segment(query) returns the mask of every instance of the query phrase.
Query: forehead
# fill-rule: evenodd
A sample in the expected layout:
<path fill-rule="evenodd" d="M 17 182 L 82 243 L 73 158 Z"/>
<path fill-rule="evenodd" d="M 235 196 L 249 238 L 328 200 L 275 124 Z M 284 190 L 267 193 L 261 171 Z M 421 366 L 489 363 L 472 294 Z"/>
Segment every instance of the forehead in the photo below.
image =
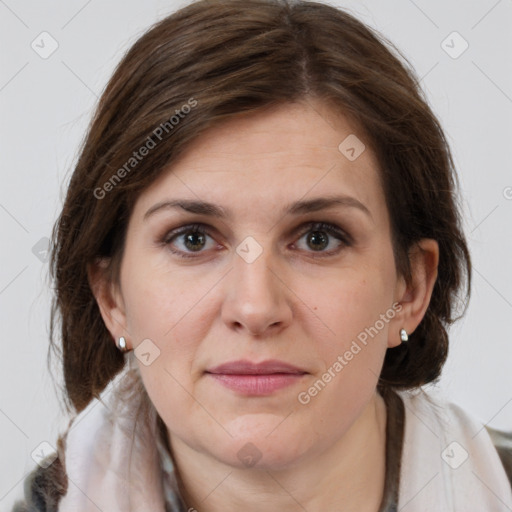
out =
<path fill-rule="evenodd" d="M 383 193 L 380 186 L 378 164 L 362 132 L 342 115 L 333 113 L 323 103 L 308 103 L 287 104 L 264 111 L 242 115 L 214 126 L 199 136 L 183 155 L 168 168 L 139 198 L 136 209 L 145 211 L 156 202 L 181 198 L 206 201 L 218 204 L 239 215 L 265 215 L 297 200 L 329 195 L 348 195 L 363 203 L 377 219 L 386 214 Z"/>

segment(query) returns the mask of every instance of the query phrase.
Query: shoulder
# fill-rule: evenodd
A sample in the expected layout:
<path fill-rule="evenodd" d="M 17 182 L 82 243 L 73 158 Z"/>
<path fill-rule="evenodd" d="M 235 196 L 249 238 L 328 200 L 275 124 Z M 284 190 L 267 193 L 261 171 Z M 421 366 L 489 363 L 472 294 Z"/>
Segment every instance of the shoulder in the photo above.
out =
<path fill-rule="evenodd" d="M 71 418 L 66 430 L 58 438 L 56 451 L 46 457 L 24 480 L 24 497 L 14 505 L 12 512 L 50 512 L 57 511 L 64 497 L 68 498 L 68 479 L 76 484 L 70 488 L 76 488 L 78 478 L 87 478 L 95 463 L 94 469 L 108 471 L 109 456 L 107 452 L 113 442 L 113 431 L 115 423 L 120 428 L 125 428 L 127 437 L 131 439 L 133 426 L 137 418 L 126 417 L 125 410 L 139 412 L 138 402 L 126 399 L 127 394 L 132 393 L 140 400 L 141 395 L 139 387 L 134 386 L 134 370 L 122 372 L 112 381 L 99 398 L 93 400 L 78 414 Z M 98 471 L 94 473 L 96 479 L 102 480 L 102 473 Z M 102 456 L 99 463 L 98 452 Z M 114 392 L 114 386 L 119 386 Z M 101 461 L 106 462 L 103 467 Z"/>
<path fill-rule="evenodd" d="M 25 479 L 23 488 L 24 494 L 22 501 L 16 502 L 11 512 L 56 512 L 62 499 L 66 495 L 68 488 L 68 459 L 78 458 L 82 464 L 86 459 L 84 454 L 91 450 L 96 440 L 101 433 L 101 428 L 109 423 L 102 420 L 107 416 L 106 407 L 98 407 L 98 400 L 94 400 L 78 415 L 71 419 L 65 432 L 58 437 L 57 444 L 57 450 L 50 454 L 43 460 L 39 464 Z M 81 422 L 87 430 L 86 435 L 79 429 L 71 428 Z M 78 447 L 79 453 L 75 453 Z"/>
<path fill-rule="evenodd" d="M 500 430 L 492 428 L 486 425 L 469 412 L 453 402 L 440 391 L 419 389 L 412 391 L 402 391 L 398 393 L 404 404 L 406 410 L 410 411 L 411 415 L 420 418 L 423 424 L 433 430 L 436 423 L 445 426 L 449 424 L 458 425 L 458 429 L 465 429 L 471 440 L 475 438 L 475 432 L 487 431 L 490 442 L 488 446 L 492 451 L 492 445 L 499 456 L 509 482 L 512 488 L 512 430 Z"/>
<path fill-rule="evenodd" d="M 13 508 L 12 512 L 50 512 L 57 511 L 59 501 L 65 494 L 67 490 L 67 479 L 63 463 L 59 457 L 54 460 L 55 454 L 53 454 L 44 459 L 39 466 L 30 473 L 26 478 L 24 484 L 24 500 L 16 503 Z"/>
<path fill-rule="evenodd" d="M 486 429 L 497 451 L 512 487 L 512 431 L 505 431 L 496 429 L 486 426 Z"/>

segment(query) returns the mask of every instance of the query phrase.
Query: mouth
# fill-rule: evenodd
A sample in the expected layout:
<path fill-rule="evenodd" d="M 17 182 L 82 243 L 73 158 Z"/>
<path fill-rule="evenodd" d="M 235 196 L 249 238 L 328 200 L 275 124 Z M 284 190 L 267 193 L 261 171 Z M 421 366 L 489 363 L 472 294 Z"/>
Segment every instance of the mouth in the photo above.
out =
<path fill-rule="evenodd" d="M 305 375 L 309 373 L 305 370 L 282 361 L 274 360 L 269 360 L 259 363 L 255 363 L 244 360 L 240 360 L 222 364 L 218 366 L 206 370 L 205 374 L 212 378 L 225 387 L 242 395 L 255 396 L 269 395 L 279 390 L 297 383 Z"/>

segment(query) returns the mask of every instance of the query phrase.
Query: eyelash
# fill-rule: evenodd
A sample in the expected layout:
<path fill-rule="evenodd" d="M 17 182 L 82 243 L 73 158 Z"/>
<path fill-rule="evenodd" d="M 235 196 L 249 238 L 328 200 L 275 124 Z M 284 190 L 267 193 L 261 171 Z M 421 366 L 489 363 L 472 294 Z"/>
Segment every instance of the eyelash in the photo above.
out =
<path fill-rule="evenodd" d="M 343 246 L 347 247 L 351 246 L 353 242 L 351 237 L 337 226 L 337 225 L 325 222 L 309 222 L 302 225 L 298 237 L 299 241 L 305 235 L 311 232 L 318 231 L 323 231 L 342 242 L 341 246 L 334 250 L 328 251 L 319 251 L 319 255 L 315 255 L 313 251 L 307 251 L 313 253 L 312 257 L 317 258 L 327 257 L 338 253 Z M 181 235 L 189 233 L 197 233 L 209 236 L 213 238 L 209 233 L 208 226 L 200 223 L 194 223 L 181 226 L 166 233 L 158 243 L 167 246 L 171 252 L 185 259 L 199 258 L 204 251 L 198 251 L 195 253 L 188 253 L 173 249 L 171 243 L 173 240 Z"/>

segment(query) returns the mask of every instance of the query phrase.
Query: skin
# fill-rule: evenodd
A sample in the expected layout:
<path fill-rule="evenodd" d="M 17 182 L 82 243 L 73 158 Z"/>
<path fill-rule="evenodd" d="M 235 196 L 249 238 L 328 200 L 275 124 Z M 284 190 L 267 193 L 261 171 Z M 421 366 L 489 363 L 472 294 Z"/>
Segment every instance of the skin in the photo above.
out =
<path fill-rule="evenodd" d="M 377 511 L 384 487 L 386 408 L 375 388 L 387 348 L 400 344 L 400 328 L 412 334 L 426 312 L 437 274 L 438 244 L 425 238 L 412 253 L 413 282 L 408 286 L 395 270 L 388 213 L 378 175 L 378 164 L 369 146 L 355 161 L 349 161 L 337 148 L 350 133 L 364 142 L 364 135 L 342 115 L 335 116 L 324 103 L 308 100 L 228 120 L 199 136 L 191 148 L 139 196 L 130 219 L 118 283 L 109 283 L 99 267 L 91 269 L 91 283 L 106 324 L 114 339 L 124 335 L 132 349 L 148 337 L 161 353 L 148 367 L 139 362 L 141 377 L 155 407 L 166 424 L 187 505 L 201 512 L 239 508 L 244 510 Z M 308 372 L 293 385 L 266 396 L 243 396 L 223 386 L 204 372 L 207 368 L 240 358 L 256 362 L 277 358 Z M 368 342 L 308 404 L 299 403 L 298 394 L 308 390 L 348 349 L 360 333 L 392 309 L 395 302 L 400 308 Z M 339 205 L 312 213 L 287 215 L 283 208 L 291 202 L 332 195 L 348 195 L 360 201 L 370 212 Z M 225 219 L 164 207 L 145 218 L 146 212 L 161 202 L 176 199 L 206 200 L 229 210 L 233 216 Z M 326 232 L 327 246 L 319 250 L 308 238 L 313 230 L 301 226 L 313 221 L 335 224 L 352 237 L 348 245 Z M 211 227 L 196 253 L 187 246 L 183 235 L 161 241 L 174 228 L 199 221 Z M 237 246 L 248 236 L 254 237 L 263 252 L 250 264 L 236 253 Z M 258 462 L 249 468 L 236 454 L 249 443 Z M 171 247 L 196 257 L 187 259 L 171 252 Z"/>

